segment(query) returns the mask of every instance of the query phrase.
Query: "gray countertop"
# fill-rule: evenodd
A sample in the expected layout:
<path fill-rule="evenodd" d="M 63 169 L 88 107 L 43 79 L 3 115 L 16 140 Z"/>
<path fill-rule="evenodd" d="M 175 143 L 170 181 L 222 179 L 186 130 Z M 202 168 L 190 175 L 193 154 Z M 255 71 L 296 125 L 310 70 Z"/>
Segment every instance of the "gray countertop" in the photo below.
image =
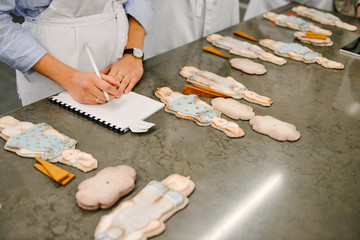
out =
<path fill-rule="evenodd" d="M 269 108 L 239 100 L 252 107 L 257 115 L 270 115 L 295 125 L 302 135 L 297 142 L 279 142 L 267 136 L 254 132 L 247 121 L 236 121 L 245 132 L 245 137 L 232 139 L 211 127 L 200 127 L 191 121 L 180 119 L 162 109 L 147 120 L 156 124 L 147 134 L 118 134 L 53 104 L 46 99 L 6 114 L 21 120 L 35 123 L 46 122 L 62 133 L 78 141 L 77 148 L 94 155 L 99 161 L 99 169 L 86 173 L 64 165 L 59 166 L 77 175 L 67 186 L 61 186 L 36 170 L 33 166 L 35 160 L 21 157 L 4 150 L 0 150 L 0 239 L 91 239 L 100 217 L 110 212 L 114 207 L 106 210 L 86 211 L 78 207 L 75 198 L 78 184 L 106 167 L 124 164 L 132 166 L 137 171 L 136 188 L 119 202 L 130 199 L 152 180 L 161 180 L 173 173 L 191 176 L 197 187 L 189 198 L 189 205 L 166 222 L 166 231 L 154 239 L 160 240 L 209 239 L 359 239 L 360 233 L 360 76 L 360 60 L 339 54 L 339 48 L 359 36 L 359 31 L 351 32 L 324 25 L 323 27 L 333 31 L 334 47 L 309 47 L 330 59 L 342 62 L 345 66 L 344 70 L 326 69 L 317 64 L 307 64 L 290 59 L 284 67 L 262 61 L 268 70 L 264 76 L 251 76 L 232 68 L 227 60 L 200 50 L 208 44 L 204 38 L 148 60 L 144 64 L 145 72 L 143 78 L 134 91 L 155 99 L 154 93 L 157 88 L 167 86 L 180 93 L 187 81 L 178 74 L 181 67 L 192 66 L 224 76 L 231 76 L 253 91 L 272 98 L 275 102 Z M 222 35 L 233 36 L 232 31 L 241 30 L 258 39 L 269 38 L 286 42 L 295 41 L 291 30 L 269 24 L 267 20 L 258 17 L 221 31 Z M 343 17 L 348 22 L 360 26 L 360 20 Z M 275 11 L 281 13 L 289 12 L 292 4 Z M 210 104 L 211 98 L 201 98 Z"/>

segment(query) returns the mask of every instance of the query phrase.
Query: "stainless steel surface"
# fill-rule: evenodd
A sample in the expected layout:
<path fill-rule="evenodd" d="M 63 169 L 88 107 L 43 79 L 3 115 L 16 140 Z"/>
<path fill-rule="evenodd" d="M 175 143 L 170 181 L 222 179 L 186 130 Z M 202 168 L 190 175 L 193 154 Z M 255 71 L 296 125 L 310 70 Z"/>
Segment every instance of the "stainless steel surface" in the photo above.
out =
<path fill-rule="evenodd" d="M 262 76 L 251 76 L 231 68 L 227 60 L 205 52 L 200 49 L 209 43 L 202 39 L 156 57 L 145 62 L 145 75 L 134 91 L 156 99 L 153 92 L 160 87 L 166 86 L 181 92 L 186 80 L 178 74 L 182 66 L 193 66 L 225 76 L 232 76 L 250 89 L 272 98 L 275 102 L 269 107 L 264 107 L 239 100 L 253 107 L 256 115 L 269 115 L 294 124 L 301 133 L 301 139 L 295 142 L 279 142 L 267 136 L 254 132 L 247 121 L 236 121 L 245 132 L 245 137 L 231 140 L 221 132 L 210 127 L 199 127 L 193 122 L 177 118 L 161 109 L 147 120 L 157 124 L 149 133 L 120 135 L 44 100 L 11 112 L 10 115 L 20 120 L 36 123 L 45 122 L 66 135 L 78 140 L 77 148 L 94 155 L 99 160 L 99 169 L 85 174 L 76 169 L 61 165 L 65 169 L 76 174 L 76 178 L 66 186 L 61 186 L 36 170 L 33 166 L 34 160 L 20 157 L 4 150 L 0 150 L 0 239 L 91 239 L 100 217 L 113 210 L 84 211 L 76 205 L 75 195 L 77 186 L 81 181 L 94 175 L 102 168 L 124 164 L 134 167 L 137 172 L 136 187 L 132 193 L 118 202 L 131 198 L 151 180 L 161 180 L 174 172 L 190 176 L 197 188 L 189 198 L 189 205 L 166 222 L 166 231 L 155 239 L 163 240 L 208 239 L 358 239 L 360 235 L 360 173 L 360 60 L 339 54 L 339 48 L 357 37 L 360 31 L 349 32 L 328 26 L 322 26 L 333 31 L 334 47 L 309 47 L 329 58 L 345 64 L 345 70 L 330 70 L 315 64 L 307 64 L 291 60 L 283 67 L 264 62 L 269 72 Z M 278 27 L 259 17 L 220 32 L 224 35 L 233 36 L 232 31 L 241 30 L 257 38 L 269 38 L 286 42 L 296 41 L 292 36 L 293 30 Z M 360 27 L 360 21 L 352 18 L 342 18 L 347 21 Z M 276 11 L 286 13 L 294 5 L 289 5 Z M 210 103 L 210 98 L 201 98 Z"/>

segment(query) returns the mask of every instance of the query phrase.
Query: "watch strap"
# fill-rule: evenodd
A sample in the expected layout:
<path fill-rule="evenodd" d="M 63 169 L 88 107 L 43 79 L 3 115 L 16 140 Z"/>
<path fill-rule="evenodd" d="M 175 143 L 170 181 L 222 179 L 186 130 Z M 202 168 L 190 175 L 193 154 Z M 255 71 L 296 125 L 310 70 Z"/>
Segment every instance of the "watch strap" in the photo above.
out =
<path fill-rule="evenodd" d="M 144 54 L 142 54 L 142 57 L 139 57 L 135 56 L 134 51 L 136 49 L 132 48 L 128 48 L 130 49 L 124 49 L 123 54 L 132 54 L 135 58 L 139 58 L 143 59 L 144 58 Z M 142 51 L 141 48 L 140 50 Z"/>

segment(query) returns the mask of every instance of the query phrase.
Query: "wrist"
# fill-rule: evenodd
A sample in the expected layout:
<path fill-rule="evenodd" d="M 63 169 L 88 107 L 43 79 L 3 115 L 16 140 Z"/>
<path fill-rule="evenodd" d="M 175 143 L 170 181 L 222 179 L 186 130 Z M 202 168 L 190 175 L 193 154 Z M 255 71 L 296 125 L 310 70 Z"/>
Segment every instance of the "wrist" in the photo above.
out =
<path fill-rule="evenodd" d="M 144 56 L 143 50 L 140 48 L 125 48 L 123 52 L 124 57 L 126 55 L 131 55 L 137 59 L 141 59 L 142 60 Z"/>

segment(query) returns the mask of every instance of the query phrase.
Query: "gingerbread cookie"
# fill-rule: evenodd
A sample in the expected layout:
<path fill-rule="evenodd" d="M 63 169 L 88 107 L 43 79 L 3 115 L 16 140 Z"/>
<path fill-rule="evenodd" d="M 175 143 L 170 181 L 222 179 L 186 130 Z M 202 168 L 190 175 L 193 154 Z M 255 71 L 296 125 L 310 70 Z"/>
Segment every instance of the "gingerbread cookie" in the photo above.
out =
<path fill-rule="evenodd" d="M 249 122 L 253 129 L 254 130 L 260 133 L 270 136 L 270 137 L 280 141 L 295 141 L 299 139 L 301 134 L 297 131 L 295 126 L 291 124 L 277 119 L 271 116 L 261 116 L 257 115 L 252 118 Z"/>
<path fill-rule="evenodd" d="M 329 13 L 322 12 L 311 8 L 308 8 L 304 6 L 296 6 L 298 7 L 293 7 L 292 10 L 297 13 L 297 14 L 311 19 L 314 21 L 320 22 L 320 23 L 333 26 L 336 26 L 343 29 L 351 31 L 356 31 L 357 27 L 353 25 L 344 22 L 339 18 Z"/>
<path fill-rule="evenodd" d="M 333 42 L 328 36 L 324 35 L 319 35 L 317 36 L 311 33 L 298 31 L 299 32 L 295 32 L 294 35 L 298 40 L 304 43 L 311 44 L 317 46 L 332 46 L 333 44 Z"/>
<path fill-rule="evenodd" d="M 256 45 L 246 42 L 227 36 L 223 37 L 222 35 L 216 34 L 211 34 L 205 39 L 218 47 L 229 50 L 233 54 L 239 55 L 243 57 L 252 58 L 258 58 L 264 61 L 271 62 L 278 65 L 282 65 L 286 63 L 286 60 L 263 50 L 263 49 Z"/>
<path fill-rule="evenodd" d="M 263 64 L 255 63 L 255 62 L 248 59 L 240 58 L 233 58 L 235 59 L 231 59 L 230 62 L 231 66 L 244 72 L 250 74 L 262 75 L 266 73 L 267 71 L 264 65 Z"/>
<path fill-rule="evenodd" d="M 8 140 L 7 141 L 4 148 L 9 151 L 14 152 L 20 156 L 25 157 L 30 157 L 32 158 L 37 157 L 50 162 L 60 162 L 77 168 L 85 172 L 92 170 L 97 168 L 97 161 L 92 155 L 80 151 L 75 148 L 77 141 L 66 136 L 60 133 L 47 124 L 46 123 L 34 124 L 26 122 L 21 122 L 15 119 L 7 118 L 5 119 L 7 124 L 4 124 L 4 119 L 2 119 L 2 132 L 3 138 Z M 8 124 L 10 120 L 11 124 Z"/>
<path fill-rule="evenodd" d="M 308 48 L 297 43 L 286 43 L 269 39 L 260 39 L 260 44 L 273 50 L 276 54 L 284 57 L 288 57 L 295 60 L 300 61 L 307 63 L 313 63 L 315 62 L 326 68 L 335 69 L 343 69 L 344 65 L 341 63 L 329 60 L 325 58 L 319 53 L 315 52 Z"/>
<path fill-rule="evenodd" d="M 166 103 L 165 110 L 167 112 L 175 114 L 178 117 L 194 121 L 200 126 L 216 126 L 215 128 L 224 132 L 227 136 L 232 137 L 241 137 L 245 134 L 240 127 L 235 123 L 214 124 L 214 121 L 218 121 L 213 119 L 220 118 L 221 113 L 213 109 L 210 105 L 203 101 L 199 99 L 198 95 L 192 94 L 188 95 L 184 95 L 178 92 L 173 92 L 169 87 L 164 87 L 157 90 L 155 94 L 162 102 Z"/>
<path fill-rule="evenodd" d="M 114 204 L 123 196 L 127 194 L 132 191 L 135 185 L 135 179 L 136 173 L 134 169 L 129 166 L 125 165 L 121 165 L 116 167 L 107 167 L 98 172 L 96 175 L 81 182 L 78 186 L 78 191 L 76 194 L 76 198 L 78 205 L 82 208 L 86 210 L 95 210 L 99 208 L 105 209 L 110 207 Z"/>
<path fill-rule="evenodd" d="M 211 103 L 214 109 L 219 111 L 229 117 L 236 120 L 240 119 L 243 120 L 249 120 L 256 115 L 253 111 L 253 108 L 247 105 L 241 103 L 234 99 L 229 98 L 227 99 L 219 97 L 212 100 Z"/>
<path fill-rule="evenodd" d="M 310 22 L 305 21 L 302 19 L 298 17 L 294 16 L 289 16 L 281 14 L 277 14 L 272 12 L 267 12 L 262 16 L 265 18 L 269 20 L 274 22 L 276 25 L 293 29 L 305 32 L 306 31 L 322 34 L 329 36 L 333 33 L 329 30 L 323 29 L 317 26 Z"/>
<path fill-rule="evenodd" d="M 245 100 L 265 106 L 270 106 L 273 101 L 269 98 L 248 90 L 245 86 L 237 81 L 231 77 L 222 77 L 216 74 L 207 71 L 201 70 L 191 66 L 186 66 L 181 69 L 180 73 L 183 77 L 187 78 L 187 81 L 196 85 L 215 91 L 233 98 L 238 99 L 244 98 Z"/>
<path fill-rule="evenodd" d="M 132 199 L 122 203 L 109 214 L 102 217 L 95 230 L 94 238 L 98 240 L 111 239 L 138 239 L 145 240 L 149 238 L 161 234 L 165 229 L 165 221 L 177 212 L 186 207 L 189 201 L 188 197 L 193 191 L 196 185 L 189 178 L 178 174 L 173 174 L 161 181 L 152 181 L 146 186 Z"/>

